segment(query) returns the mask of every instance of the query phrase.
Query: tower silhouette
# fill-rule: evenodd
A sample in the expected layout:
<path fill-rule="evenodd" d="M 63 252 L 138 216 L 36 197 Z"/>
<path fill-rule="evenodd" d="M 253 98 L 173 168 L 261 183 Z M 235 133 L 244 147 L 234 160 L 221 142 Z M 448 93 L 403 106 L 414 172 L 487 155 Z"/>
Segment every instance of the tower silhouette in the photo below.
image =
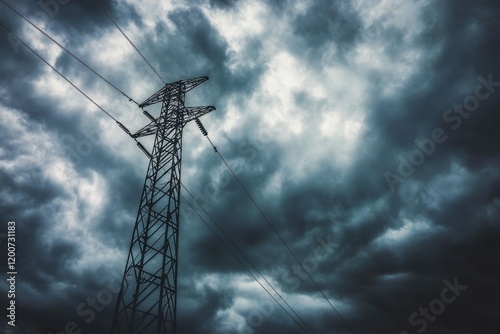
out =
<path fill-rule="evenodd" d="M 183 128 L 189 122 L 214 110 L 214 106 L 194 107 L 185 107 L 185 94 L 208 79 L 208 77 L 199 77 L 169 83 L 138 106 L 142 108 L 162 102 L 160 115 L 156 118 L 144 110 L 145 114 L 151 122 L 131 136 L 137 138 L 155 134 L 153 150 L 150 154 L 143 146 L 138 144 L 150 159 L 131 241 L 130 248 L 115 309 L 111 330 L 111 334 L 132 334 L 141 333 L 172 334 L 176 333 L 177 280 L 179 233 L 179 214 L 181 179 L 182 139 Z"/>

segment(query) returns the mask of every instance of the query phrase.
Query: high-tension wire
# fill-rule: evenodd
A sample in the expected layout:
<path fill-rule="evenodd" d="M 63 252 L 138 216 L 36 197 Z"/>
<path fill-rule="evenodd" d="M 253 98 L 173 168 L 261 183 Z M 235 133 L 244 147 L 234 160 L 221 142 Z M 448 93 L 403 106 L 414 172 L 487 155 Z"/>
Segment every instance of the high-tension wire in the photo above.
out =
<path fill-rule="evenodd" d="M 156 70 L 143 54 L 130 39 L 120 27 L 110 14 L 108 12 L 99 0 L 95 0 L 101 8 L 105 14 L 112 22 L 115 26 L 127 40 L 131 45 L 148 65 L 163 83 L 164 84 L 166 84 L 166 82 Z"/>
<path fill-rule="evenodd" d="M 15 37 L 21 43 L 43 62 L 53 70 L 66 81 L 84 96 L 98 108 L 103 112 L 109 117 L 118 123 L 117 119 L 115 118 L 98 104 L 78 87 L 58 70 L 41 56 L 33 49 L 27 44 L 17 35 L 4 24 L 5 23 L 0 22 L 0 25 Z"/>
<path fill-rule="evenodd" d="M 105 78 L 95 70 L 77 56 L 48 34 L 41 29 L 24 15 L 17 10 L 7 2 L 4 0 L 0 0 L 2 2 L 9 8 L 24 20 L 44 35 L 79 62 L 89 70 L 99 77 L 101 79 L 112 87 L 132 102 L 137 105 L 139 104 L 115 85 Z"/>
<path fill-rule="evenodd" d="M 181 198 L 183 199 L 199 218 L 213 233 L 224 245 L 228 250 L 236 259 L 247 271 L 252 277 L 266 292 L 285 312 L 305 333 L 308 333 L 302 325 L 286 310 L 284 306 L 279 303 L 278 301 L 272 294 L 257 278 L 238 256 L 234 252 L 229 246 L 216 232 L 206 221 L 194 207 L 191 203 L 187 201 L 185 197 L 181 194 Z M 182 187 L 186 190 L 195 201 L 198 202 L 182 183 L 181 182 Z M 290 309 L 298 316 L 289 305 L 285 302 Z M 274 291 L 274 288 L 270 283 L 266 281 Z M 253 267 L 253 264 L 245 257 L 250 263 Z M 306 324 L 307 328 L 312 331 Z M 205 213 L 207 212 L 202 208 Z M 219 229 L 221 228 L 216 224 Z M 298 318 L 303 321 L 300 317 Z M 223 234 L 227 237 L 225 233 Z"/>
<path fill-rule="evenodd" d="M 261 272 L 236 244 L 231 237 L 227 235 L 221 227 L 215 220 L 206 210 L 202 205 L 189 190 L 188 190 L 181 181 L 181 185 L 183 188 L 196 203 L 201 209 L 209 218 L 222 234 L 228 239 L 231 244 L 241 255 L 252 267 L 265 281 L 272 289 L 278 296 L 290 309 L 301 322 L 313 333 L 315 333 L 300 316 L 296 312 L 282 296 L 273 286 Z"/>
<path fill-rule="evenodd" d="M 128 129 L 114 117 L 84 92 L 62 73 L 47 61 L 37 52 L 33 49 L 8 27 L 4 23 L 0 22 L 1 26 L 12 35 L 38 58 L 55 72 L 86 98 L 100 110 L 117 123 L 118 126 L 131 137 L 132 137 L 143 152 L 151 159 L 151 155 L 137 139 L 133 137 Z M 190 203 L 186 201 L 197 215 L 224 244 L 235 258 L 242 264 L 252 277 L 273 299 L 294 321 L 305 333 L 309 333 L 305 329 L 278 301 L 263 285 L 230 248 L 214 230 L 208 224 L 191 205 Z M 310 331 L 314 333 L 304 321 L 283 298 L 272 285 L 260 272 L 246 256 L 242 252 L 238 247 L 237 249 L 242 255 L 251 265 L 264 279 L 269 285 L 300 320 L 301 320 Z M 193 196 L 191 192 L 183 185 L 181 186 L 188 192 L 203 210 L 212 220 L 233 245 L 236 246 L 232 240 L 220 227 Z M 105 81 L 109 83 L 106 79 Z"/>
<path fill-rule="evenodd" d="M 278 237 L 283 244 L 294 259 L 304 271 L 307 275 L 310 280 L 321 294 L 333 310 L 341 320 L 345 326 L 353 334 L 354 334 L 354 331 L 340 313 L 330 301 L 326 295 L 310 274 L 306 269 L 281 235 L 274 225 L 266 215 L 258 204 L 254 199 L 245 186 L 239 178 L 223 156 L 217 149 L 209 137 L 205 129 L 205 132 L 202 131 L 204 135 L 208 140 L 211 145 L 214 149 L 215 153 L 217 153 L 232 175 L 259 212 L 264 219 Z M 199 121 L 201 125 L 201 121 Z"/>
<path fill-rule="evenodd" d="M 29 50 L 37 57 L 54 71 L 74 88 L 79 92 L 100 110 L 117 123 L 118 126 L 132 138 L 133 138 L 136 143 L 139 147 L 146 155 L 150 157 L 149 153 L 147 151 L 141 143 L 137 139 L 133 137 L 128 129 L 114 117 L 84 92 L 69 79 L 52 65 L 47 61 L 38 53 L 27 44 L 16 34 L 2 22 L 0 22 L 0 25 L 16 38 L 22 44 Z"/>

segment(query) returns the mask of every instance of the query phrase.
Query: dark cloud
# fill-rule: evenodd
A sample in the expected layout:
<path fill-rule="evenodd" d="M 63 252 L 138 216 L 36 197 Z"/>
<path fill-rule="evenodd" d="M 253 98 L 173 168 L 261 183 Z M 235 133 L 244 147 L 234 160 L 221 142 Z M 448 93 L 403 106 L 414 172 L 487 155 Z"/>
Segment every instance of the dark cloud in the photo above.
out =
<path fill-rule="evenodd" d="M 350 45 L 355 39 L 358 32 L 358 19 L 348 4 L 340 1 L 317 1 L 302 14 L 297 17 L 293 23 L 294 32 L 302 38 L 310 46 L 316 48 L 321 47 L 326 43 L 333 41 L 341 45 Z"/>
<path fill-rule="evenodd" d="M 416 333 L 426 324 L 425 333 L 498 333 L 497 322 L 500 188 L 498 162 L 500 78 L 498 37 L 500 5 L 489 1 L 453 1 L 376 4 L 317 1 L 303 7 L 290 1 L 250 5 L 237 1 L 197 2 L 187 6 L 142 5 L 101 1 L 105 7 L 167 81 L 208 74 L 211 80 L 188 94 L 189 105 L 215 105 L 218 110 L 202 118 L 212 139 L 274 226 L 356 333 Z M 17 221 L 18 315 L 16 325 L 19 333 L 58 333 L 74 323 L 84 333 L 103 333 L 109 329 L 147 166 L 147 159 L 114 123 L 4 31 L 0 34 L 1 80 L 0 212 L 5 221 Z M 193 124 L 189 124 L 184 133 L 183 181 L 222 229 L 273 284 L 316 333 L 348 333 L 347 328 L 305 274 Z M 183 333 L 298 333 L 302 330 L 278 307 L 187 205 L 193 199 L 183 190 L 179 255 L 178 332 Z M 41 2 L 48 5 L 16 3 L 16 8 L 41 25 L 112 82 L 140 102 L 162 85 L 147 65 L 119 33 L 96 2 Z M 44 38 L 3 6 L 0 19 L 133 131 L 142 127 L 148 120 L 122 96 Z M 419 307 L 438 308 L 443 290 L 454 283 L 467 286 L 434 319 L 423 322 Z M 443 130 L 442 143 L 428 144 L 436 128 Z M 474 111 L 460 114 L 452 110 L 461 103 Z M 2 317 L 0 325 L 6 333 L 11 329 Z M 398 178 L 388 183 L 387 171 Z M 151 138 L 142 140 L 147 148 L 152 145 Z M 416 312 L 417 325 L 408 320 Z M 424 142 L 428 153 L 419 153 Z M 358 132 L 352 124 L 363 124 Z"/>
<path fill-rule="evenodd" d="M 223 8 L 230 8 L 235 6 L 238 2 L 237 0 L 211 0 L 210 2 L 212 6 Z"/>

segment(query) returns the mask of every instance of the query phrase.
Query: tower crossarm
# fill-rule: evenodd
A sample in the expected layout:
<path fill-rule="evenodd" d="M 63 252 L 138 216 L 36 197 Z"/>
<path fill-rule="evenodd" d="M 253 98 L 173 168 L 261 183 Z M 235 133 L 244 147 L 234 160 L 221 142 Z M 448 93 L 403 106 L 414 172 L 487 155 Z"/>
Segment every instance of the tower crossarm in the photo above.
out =
<path fill-rule="evenodd" d="M 202 116 L 216 109 L 214 106 L 198 106 L 196 107 L 189 107 L 185 108 L 185 111 L 184 122 L 187 123 L 196 119 L 197 118 Z"/>
<path fill-rule="evenodd" d="M 170 127 L 174 125 L 175 120 L 166 120 L 160 123 L 158 119 L 154 120 L 142 128 L 132 135 L 133 138 L 137 138 L 155 134 L 157 130 L 161 127 Z M 208 113 L 216 109 L 214 106 L 198 106 L 196 107 L 186 107 L 181 110 L 183 114 L 184 125 L 191 121 Z"/>
<path fill-rule="evenodd" d="M 137 138 L 146 136 L 150 135 L 155 134 L 158 127 L 157 123 L 155 122 L 151 122 L 132 135 L 133 138 Z"/>
<path fill-rule="evenodd" d="M 143 108 L 163 101 L 164 98 L 173 95 L 184 94 L 209 79 L 206 75 L 201 77 L 190 79 L 185 79 L 170 83 L 167 84 L 139 105 L 139 107 Z"/>

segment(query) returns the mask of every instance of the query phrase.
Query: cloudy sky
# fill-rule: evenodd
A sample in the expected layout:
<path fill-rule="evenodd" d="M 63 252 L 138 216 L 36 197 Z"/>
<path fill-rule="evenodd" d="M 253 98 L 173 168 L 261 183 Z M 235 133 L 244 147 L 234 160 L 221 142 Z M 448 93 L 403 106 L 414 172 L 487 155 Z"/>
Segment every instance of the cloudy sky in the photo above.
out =
<path fill-rule="evenodd" d="M 339 317 L 299 266 L 193 123 L 184 130 L 182 180 L 189 190 L 302 319 L 305 331 L 281 309 L 197 216 L 182 202 L 179 258 L 178 333 L 450 333 L 498 333 L 500 329 L 500 241 L 500 179 L 498 146 L 500 135 L 499 1 L 394 0 L 313 1 L 138 1 L 103 1 L 104 6 L 167 82 L 205 75 L 211 79 L 188 94 L 187 105 L 214 105 L 218 109 L 202 119 L 214 143 L 343 319 Z M 3 333 L 105 333 L 109 329 L 147 167 L 147 158 L 116 124 L 1 27 L 0 40 L 0 195 L 2 268 L 6 268 L 7 221 L 17 222 L 17 315 L 15 331 L 0 317 Z M 162 87 L 162 83 L 94 1 L 26 1 L 8 2 L 139 103 Z M 138 130 L 148 122 L 142 111 L 11 11 L 1 3 L 0 20 L 131 131 Z M 7 280 L 1 279 L 2 310 L 7 306 Z M 150 139 L 142 141 L 150 149 Z"/>

